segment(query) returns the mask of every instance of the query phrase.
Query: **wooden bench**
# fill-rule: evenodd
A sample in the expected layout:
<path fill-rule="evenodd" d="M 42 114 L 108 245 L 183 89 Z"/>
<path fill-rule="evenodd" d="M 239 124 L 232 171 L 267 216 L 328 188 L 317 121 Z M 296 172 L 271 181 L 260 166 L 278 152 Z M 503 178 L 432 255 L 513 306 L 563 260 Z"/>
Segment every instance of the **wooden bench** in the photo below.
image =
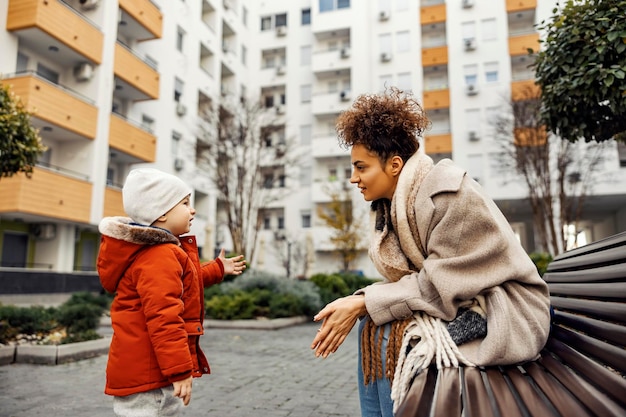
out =
<path fill-rule="evenodd" d="M 544 278 L 549 283 L 552 307 L 554 311 L 549 339 L 538 360 L 517 366 L 472 367 L 450 368 L 439 371 L 433 367 L 415 377 L 404 401 L 399 407 L 396 417 L 438 416 L 445 417 L 463 416 L 498 417 L 558 416 L 567 417 L 601 416 L 625 417 L 626 410 L 626 232 L 559 255 L 550 264 Z"/>

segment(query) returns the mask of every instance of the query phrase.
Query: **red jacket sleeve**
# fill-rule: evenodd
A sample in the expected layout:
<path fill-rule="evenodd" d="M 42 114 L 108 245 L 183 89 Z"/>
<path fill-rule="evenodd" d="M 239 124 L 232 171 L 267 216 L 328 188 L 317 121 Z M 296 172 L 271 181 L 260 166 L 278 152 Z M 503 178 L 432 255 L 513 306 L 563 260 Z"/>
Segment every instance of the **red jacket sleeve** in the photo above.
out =
<path fill-rule="evenodd" d="M 216 258 L 215 260 L 205 263 L 201 265 L 202 273 L 202 277 L 205 288 L 206 287 L 222 282 L 224 278 L 224 266 L 220 259 Z"/>

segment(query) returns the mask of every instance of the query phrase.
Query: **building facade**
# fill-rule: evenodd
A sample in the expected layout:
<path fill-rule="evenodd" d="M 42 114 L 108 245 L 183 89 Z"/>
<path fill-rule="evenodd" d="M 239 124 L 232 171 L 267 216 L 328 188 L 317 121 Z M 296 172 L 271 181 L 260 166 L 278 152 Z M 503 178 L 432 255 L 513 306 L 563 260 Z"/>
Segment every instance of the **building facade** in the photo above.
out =
<path fill-rule="evenodd" d="M 422 139 L 422 149 L 435 159 L 452 158 L 478 180 L 499 205 L 529 253 L 537 249 L 524 181 L 503 182 L 493 162 L 495 153 L 491 119 L 504 111 L 506 102 L 534 84 L 527 48 L 537 48 L 540 35 L 534 25 L 550 16 L 555 0 L 449 1 L 373 0 L 0 0 L 1 83 L 8 84 L 34 114 L 32 119 L 47 148 L 30 180 L 21 175 L 0 180 L 0 243 L 2 268 L 62 271 L 94 271 L 99 241 L 97 225 L 103 216 L 124 215 L 120 188 L 129 169 L 146 164 L 180 176 L 194 188 L 192 199 L 197 212 L 192 228 L 207 259 L 221 247 L 232 249 L 219 192 L 199 154 L 203 133 L 214 129 L 211 116 L 228 96 L 257 101 L 280 119 L 278 127 L 265 139 L 267 146 L 278 146 L 290 139 L 304 156 L 297 165 L 277 166 L 275 161 L 262 172 L 274 187 L 290 189 L 286 196 L 259 210 L 259 231 L 251 267 L 295 277 L 340 270 L 344 267 L 330 238 L 333 231 L 320 219 L 319 210 L 331 205 L 333 189 L 350 201 L 354 217 L 364 219 L 361 251 L 349 267 L 370 276 L 378 275 L 366 257 L 368 206 L 348 180 L 351 169 L 349 152 L 337 146 L 333 120 L 360 94 L 383 91 L 388 85 L 415 92 L 433 124 Z M 580 228 L 590 242 L 626 229 L 626 156 L 612 143 L 601 168 L 609 181 L 594 188 Z"/>

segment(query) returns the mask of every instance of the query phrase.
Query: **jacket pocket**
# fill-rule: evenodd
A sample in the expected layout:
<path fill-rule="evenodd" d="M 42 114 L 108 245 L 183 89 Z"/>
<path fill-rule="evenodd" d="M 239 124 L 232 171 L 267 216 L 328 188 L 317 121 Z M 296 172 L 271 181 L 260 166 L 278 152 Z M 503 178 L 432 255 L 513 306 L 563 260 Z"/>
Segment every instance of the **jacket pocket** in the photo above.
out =
<path fill-rule="evenodd" d="M 198 336 L 203 334 L 204 332 L 203 325 L 201 321 L 199 320 L 194 320 L 192 321 L 185 321 L 185 329 L 188 335 L 191 336 Z"/>

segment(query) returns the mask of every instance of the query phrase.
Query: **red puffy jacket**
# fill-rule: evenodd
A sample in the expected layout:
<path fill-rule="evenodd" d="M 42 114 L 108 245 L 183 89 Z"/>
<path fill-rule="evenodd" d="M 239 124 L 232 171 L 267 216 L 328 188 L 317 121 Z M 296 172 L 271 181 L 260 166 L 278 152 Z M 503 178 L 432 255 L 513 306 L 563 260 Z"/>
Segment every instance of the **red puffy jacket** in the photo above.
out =
<path fill-rule="evenodd" d="M 201 266 L 194 236 L 184 236 L 179 239 L 164 229 L 134 224 L 128 217 L 110 217 L 102 220 L 99 227 L 102 236 L 97 266 L 101 284 L 105 290 L 115 294 L 111 309 L 113 334 L 108 357 L 105 394 L 123 396 L 163 387 L 192 375 L 198 377 L 210 372 L 209 364 L 199 345 L 199 336 L 203 334 L 204 302 L 204 287 L 221 282 L 224 274 L 223 264 L 217 259 Z"/>

